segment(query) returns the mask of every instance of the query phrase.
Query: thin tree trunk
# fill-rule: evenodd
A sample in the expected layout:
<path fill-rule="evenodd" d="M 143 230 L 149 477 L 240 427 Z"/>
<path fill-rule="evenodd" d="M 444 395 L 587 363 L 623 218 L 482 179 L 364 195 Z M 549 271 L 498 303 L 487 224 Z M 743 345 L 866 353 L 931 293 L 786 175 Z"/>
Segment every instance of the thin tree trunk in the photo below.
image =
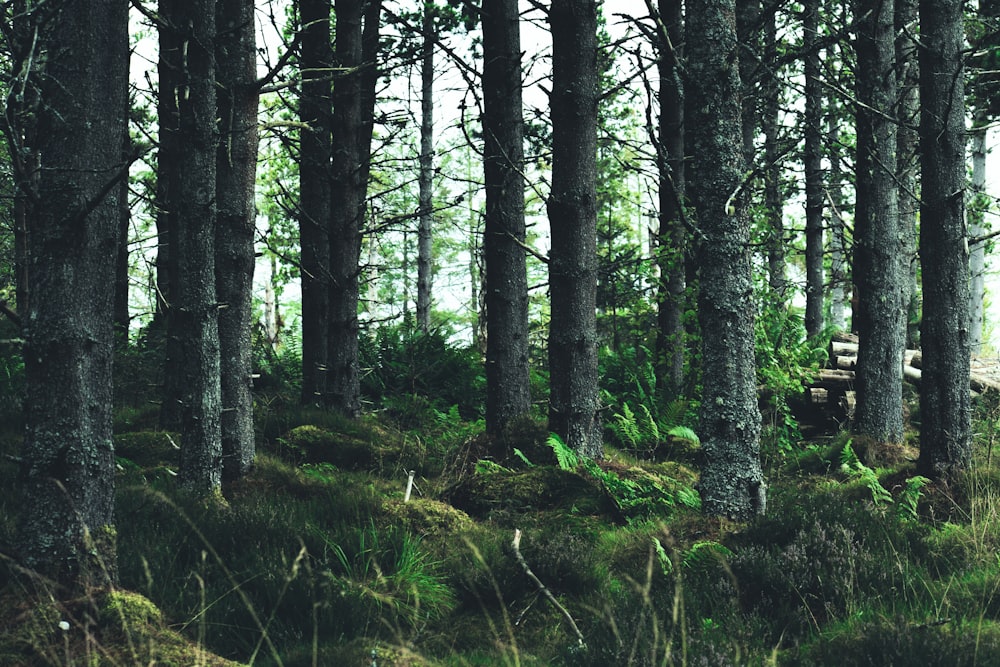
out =
<path fill-rule="evenodd" d="M 685 302 L 685 263 L 688 242 L 687 233 L 683 225 L 685 186 L 684 140 L 684 97 L 679 61 L 683 56 L 683 14 L 681 0 L 659 0 L 659 13 L 667 34 L 659 36 L 660 112 L 658 165 L 659 169 L 659 231 L 656 244 L 660 279 L 657 295 L 658 324 L 656 353 L 659 385 L 668 397 L 678 396 L 683 388 L 685 352 L 685 331 L 683 317 Z"/>
<path fill-rule="evenodd" d="M 736 54 L 737 42 L 734 0 L 711 0 L 688 14 L 686 27 L 688 71 L 686 90 L 689 99 L 686 138 L 692 158 L 687 175 L 688 192 L 698 216 L 698 225 L 704 235 L 697 248 L 700 273 L 698 312 L 702 331 L 702 383 L 700 432 L 705 458 L 699 488 L 705 513 L 743 520 L 766 511 L 766 490 L 759 458 L 760 415 L 757 403 L 754 351 L 754 311 L 751 304 L 750 226 L 744 202 L 734 199 L 744 176 L 744 158 L 740 141 L 740 81 Z"/>
<path fill-rule="evenodd" d="M 920 308 L 917 285 L 917 215 L 920 203 L 917 191 L 917 171 L 919 167 L 918 145 L 919 141 L 919 66 L 917 60 L 917 45 L 913 36 L 917 34 L 918 13 L 916 0 L 896 0 L 895 26 L 896 32 L 896 52 L 899 89 L 897 144 L 897 177 L 899 197 L 899 233 L 902 243 L 903 279 L 901 296 L 906 328 L 906 346 L 916 348 L 919 344 L 919 330 Z"/>
<path fill-rule="evenodd" d="M 128 3 L 124 0 L 108 1 L 78 0 L 42 4 L 30 14 L 37 31 L 36 54 L 45 54 L 45 75 L 36 79 L 33 70 L 23 73 L 40 92 L 35 145 L 46 166 L 36 182 L 31 171 L 14 174 L 34 204 L 26 272 L 33 293 L 25 318 L 26 427 L 19 478 L 21 511 L 17 539 L 23 565 L 77 593 L 114 584 L 117 577 L 113 522 L 115 465 L 112 435 L 112 377 L 114 280 L 120 216 L 117 181 L 128 174 L 121 156 L 127 129 L 128 51 Z"/>
<path fill-rule="evenodd" d="M 780 303 L 789 298 L 789 287 L 786 275 L 786 255 L 781 178 L 782 165 L 780 159 L 779 132 L 779 99 L 780 89 L 777 68 L 777 40 L 776 7 L 770 6 L 764 17 L 764 61 L 767 65 L 766 70 L 760 77 L 759 90 L 762 101 L 761 126 L 764 137 L 764 162 L 763 169 L 764 191 L 764 212 L 768 233 L 767 252 L 769 287 Z"/>
<path fill-rule="evenodd" d="M 807 0 L 803 7 L 803 36 L 805 91 L 803 124 L 804 146 L 806 235 L 805 261 L 806 267 L 806 304 L 804 320 L 807 336 L 815 337 L 823 330 L 824 274 L 823 266 L 824 232 L 824 203 L 822 159 L 822 102 L 821 61 L 818 44 L 818 33 L 820 0 Z"/>
<path fill-rule="evenodd" d="M 179 121 L 177 135 L 177 189 L 169 205 L 178 213 L 171 229 L 171 258 L 177 269 L 171 285 L 172 300 L 168 321 L 168 337 L 176 343 L 177 356 L 167 367 L 167 374 L 175 378 L 167 384 L 179 388 L 181 416 L 181 461 L 179 474 L 182 484 L 194 493 L 208 495 L 220 491 L 222 470 L 220 356 L 215 268 L 217 127 L 216 74 L 214 51 L 216 0 L 160 0 L 161 29 L 177 31 L 182 48 L 161 56 L 170 58 L 173 71 L 178 74 L 175 91 Z"/>
<path fill-rule="evenodd" d="M 334 144 L 331 210 L 329 221 L 330 256 L 330 304 L 328 354 L 328 372 L 325 400 L 327 405 L 348 416 L 355 417 L 360 413 L 360 383 L 358 353 L 359 322 L 358 317 L 360 249 L 370 162 L 370 152 L 374 116 L 375 86 L 378 76 L 376 63 L 381 5 L 379 0 L 337 0 L 335 62 L 343 73 L 335 79 L 333 97 L 333 134 L 337 139 Z"/>
<path fill-rule="evenodd" d="M 964 226 L 965 150 L 965 116 L 963 3 L 959 0 L 920 0 L 920 95 L 922 103 L 920 129 L 922 188 L 920 247 L 925 312 L 921 327 L 923 358 L 920 400 L 921 423 L 919 472 L 932 477 L 948 477 L 969 467 L 971 459 L 970 355 L 968 329 L 968 248 Z"/>
<path fill-rule="evenodd" d="M 986 122 L 983 114 L 977 114 L 971 133 L 970 149 L 972 160 L 972 175 L 971 184 L 972 198 L 967 216 L 968 220 L 968 233 L 970 238 L 980 237 L 988 231 L 984 223 L 984 215 L 989 203 L 985 190 L 987 173 L 986 164 L 987 149 L 986 144 L 987 133 Z M 970 309 L 969 342 L 971 354 L 976 357 L 982 352 L 985 317 L 984 312 L 986 259 L 985 242 L 970 243 L 969 269 L 970 277 Z"/>
<path fill-rule="evenodd" d="M 299 183 L 300 191 L 299 217 L 301 286 L 302 292 L 302 370 L 303 374 L 301 400 L 303 404 L 313 404 L 322 400 L 327 382 L 327 359 L 329 343 L 330 243 L 327 227 L 331 209 L 331 80 L 332 57 L 330 23 L 331 0 L 298 0 L 301 25 L 300 70 L 302 80 L 299 107 L 299 118 L 303 125 L 300 135 Z"/>
<path fill-rule="evenodd" d="M 424 0 L 422 23 L 423 38 L 421 65 L 421 137 L 419 184 L 418 257 L 417 301 L 416 306 L 418 329 L 426 333 L 430 328 L 430 318 L 433 274 L 432 238 L 434 162 L 434 52 L 435 30 L 435 4 L 430 0 Z"/>
<path fill-rule="evenodd" d="M 256 214 L 254 199 L 258 142 L 257 124 L 256 41 L 253 0 L 219 0 L 217 25 L 219 32 L 216 48 L 218 75 L 218 101 L 221 139 L 217 156 L 217 184 L 218 218 L 216 234 L 216 279 L 219 305 L 219 328 L 222 405 L 221 423 L 222 435 L 223 479 L 228 482 L 241 478 L 251 467 L 255 453 L 253 416 L 251 331 L 253 326 L 252 293 L 255 260 L 254 241 Z"/>
<path fill-rule="evenodd" d="M 553 137 L 552 185 L 547 207 L 551 230 L 551 245 L 549 266 L 551 313 L 549 332 L 549 361 L 550 383 L 549 429 L 561 436 L 567 446 L 584 455 L 599 459 L 603 450 L 599 431 L 596 314 L 597 261 L 596 250 L 596 148 L 598 93 L 597 56 L 597 6 L 595 0 L 553 0 L 549 15 L 553 41 L 553 90 L 550 97 Z"/>
<path fill-rule="evenodd" d="M 500 434 L 516 420 L 528 414 L 530 406 L 528 291 L 525 252 L 522 246 L 525 240 L 523 131 L 520 29 L 517 0 L 484 0 L 482 16 L 484 60 L 483 81 L 484 174 L 486 195 L 485 233 L 483 243 L 486 277 L 486 426 L 491 434 Z"/>
<path fill-rule="evenodd" d="M 858 3 L 857 82 L 859 104 L 857 112 L 857 157 L 854 278 L 859 292 L 856 319 L 860 340 L 857 379 L 858 400 L 853 432 L 878 442 L 900 443 L 903 436 L 902 407 L 902 369 L 905 338 L 905 323 L 902 303 L 903 263 L 900 258 L 899 218 L 896 176 L 896 125 L 893 118 L 898 95 L 894 65 L 894 0 L 862 0 Z"/>

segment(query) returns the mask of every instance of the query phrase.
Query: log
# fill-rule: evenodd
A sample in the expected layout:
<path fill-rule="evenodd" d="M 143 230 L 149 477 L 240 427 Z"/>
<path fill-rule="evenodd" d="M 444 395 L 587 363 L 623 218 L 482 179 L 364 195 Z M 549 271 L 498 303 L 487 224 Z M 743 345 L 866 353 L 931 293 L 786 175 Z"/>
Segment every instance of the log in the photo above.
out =
<path fill-rule="evenodd" d="M 855 371 L 839 369 L 820 369 L 809 385 L 811 387 L 820 387 L 825 389 L 843 392 L 851 388 L 855 380 Z"/>

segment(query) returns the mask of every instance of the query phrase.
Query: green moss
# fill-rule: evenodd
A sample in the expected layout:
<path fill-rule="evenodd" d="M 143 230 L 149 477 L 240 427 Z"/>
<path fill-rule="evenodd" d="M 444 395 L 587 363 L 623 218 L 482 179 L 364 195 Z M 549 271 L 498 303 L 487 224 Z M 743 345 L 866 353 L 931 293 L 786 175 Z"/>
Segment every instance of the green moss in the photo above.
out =
<path fill-rule="evenodd" d="M 500 471 L 474 475 L 461 482 L 452 492 L 452 503 L 474 516 L 483 517 L 498 513 L 520 513 L 556 509 L 584 514 L 598 514 L 607 512 L 611 509 L 600 488 L 576 473 L 549 466 L 540 466 L 519 471 Z"/>
<path fill-rule="evenodd" d="M 105 596 L 99 612 L 99 619 L 103 627 L 111 628 L 127 636 L 148 636 L 152 630 L 162 629 L 163 625 L 163 616 L 161 611 L 149 600 L 140 594 L 127 591 L 116 590 L 110 592 Z"/>
<path fill-rule="evenodd" d="M 390 524 L 419 535 L 451 535 L 469 530 L 474 526 L 473 520 L 464 512 L 443 502 L 431 499 L 418 498 L 405 502 L 398 500 L 386 502 L 382 507 L 386 518 Z"/>
<path fill-rule="evenodd" d="M 114 436 L 115 451 L 116 456 L 126 459 L 145 469 L 152 468 L 165 464 L 175 466 L 179 463 L 179 449 L 180 436 L 175 433 L 170 433 L 163 431 L 138 431 L 140 432 L 125 433 Z"/>

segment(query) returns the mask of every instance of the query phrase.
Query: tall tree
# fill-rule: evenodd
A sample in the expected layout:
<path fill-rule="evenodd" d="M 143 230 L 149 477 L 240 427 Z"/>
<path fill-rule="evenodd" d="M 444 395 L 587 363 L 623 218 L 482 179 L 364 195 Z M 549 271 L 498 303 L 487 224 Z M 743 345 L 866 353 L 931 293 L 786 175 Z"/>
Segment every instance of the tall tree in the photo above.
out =
<path fill-rule="evenodd" d="M 530 390 L 528 332 L 528 290 L 524 244 L 525 226 L 522 88 L 520 26 L 517 0 L 484 0 L 482 7 L 483 44 L 483 94 L 484 170 L 486 205 L 483 251 L 485 264 L 486 338 L 486 424 L 489 432 L 499 434 L 515 420 L 530 411 Z"/>
<path fill-rule="evenodd" d="M 253 416 L 251 334 L 253 322 L 252 291 L 255 260 L 254 241 L 256 214 L 254 199 L 258 145 L 257 121 L 258 89 L 256 78 L 256 32 L 253 0 L 218 0 L 216 52 L 219 130 L 220 134 L 216 168 L 218 211 L 216 234 L 216 285 L 219 305 L 219 328 L 222 411 L 221 415 L 223 476 L 227 482 L 242 477 L 252 465 L 255 451 Z"/>
<path fill-rule="evenodd" d="M 857 379 L 858 400 L 853 432 L 879 442 L 900 443 L 903 436 L 902 409 L 902 363 L 905 340 L 905 325 L 902 301 L 903 267 L 900 238 L 897 187 L 897 126 L 893 115 L 898 97 L 895 57 L 894 0 L 858 0 L 856 13 L 858 17 L 857 56 L 857 130 L 855 244 L 854 278 L 859 294 L 855 319 L 860 339 Z"/>
<path fill-rule="evenodd" d="M 901 300 L 905 321 L 907 346 L 918 347 L 920 306 L 917 285 L 917 214 L 920 206 L 917 174 L 919 167 L 919 70 L 916 39 L 918 18 L 918 0 L 896 0 L 895 15 L 896 47 L 896 69 L 898 73 L 899 101 L 896 107 L 898 116 L 897 133 L 897 183 L 899 203 L 899 234 L 902 245 L 903 276 Z"/>
<path fill-rule="evenodd" d="M 745 520 L 766 510 L 766 488 L 759 458 L 760 415 L 757 402 L 754 348 L 754 310 L 749 304 L 752 291 L 749 243 L 750 225 L 741 194 L 745 166 L 741 143 L 740 85 L 734 0 L 710 0 L 688 14 L 686 26 L 688 116 L 686 126 L 687 153 L 692 156 L 687 175 L 688 193 L 696 213 L 698 225 L 704 237 L 698 245 L 699 287 L 699 320 L 704 336 L 702 342 L 702 389 L 700 428 L 705 458 L 699 489 L 706 513 Z"/>
<path fill-rule="evenodd" d="M 75 590 L 114 583 L 116 572 L 113 524 L 115 464 L 111 422 L 114 278 L 119 229 L 119 181 L 127 176 L 128 162 L 121 159 L 127 128 L 128 52 L 128 3 L 124 0 L 80 0 L 43 3 L 30 12 L 38 70 L 29 65 L 19 74 L 37 93 L 35 149 L 45 158 L 38 173 L 19 171 L 15 176 L 32 208 L 26 272 L 33 293 L 25 318 L 23 347 L 26 377 L 26 425 L 20 479 L 21 514 L 17 537 L 23 565 Z"/>
<path fill-rule="evenodd" d="M 596 240 L 596 156 L 598 97 L 597 42 L 597 4 L 595 0 L 553 0 L 549 13 L 553 45 L 553 80 L 550 98 L 552 125 L 552 186 L 547 205 L 551 231 L 549 266 L 551 305 L 548 352 L 550 383 L 549 428 L 563 438 L 567 445 L 581 454 L 598 458 L 603 451 L 598 424 L 598 400 L 596 310 L 597 271 Z"/>
<path fill-rule="evenodd" d="M 423 4 L 422 19 L 421 79 L 421 112 L 419 172 L 418 267 L 416 313 L 417 327 L 425 333 L 430 329 L 430 319 L 433 272 L 432 241 L 434 162 L 434 57 L 436 35 L 435 24 L 435 3 L 431 0 L 425 0 Z"/>
<path fill-rule="evenodd" d="M 174 72 L 178 119 L 176 162 L 159 169 L 177 169 L 176 188 L 168 205 L 177 213 L 170 228 L 171 301 L 168 317 L 168 337 L 175 342 L 177 356 L 168 360 L 167 373 L 175 378 L 171 384 L 179 389 L 181 417 L 181 462 L 179 475 L 183 484 L 195 493 L 210 494 L 220 490 L 222 469 L 220 363 L 217 296 L 215 275 L 216 193 L 216 166 L 218 141 L 215 55 L 214 51 L 216 0 L 160 0 L 161 30 L 175 31 L 179 48 L 160 55 Z"/>
<path fill-rule="evenodd" d="M 821 59 L 819 43 L 819 24 L 820 0 L 805 0 L 802 12 L 805 89 L 803 118 L 805 186 L 806 242 L 805 254 L 806 278 L 806 305 L 804 321 L 807 335 L 814 338 L 823 328 L 824 275 L 823 264 L 824 234 L 824 201 L 822 160 L 823 156 L 822 133 L 822 102 Z"/>
<path fill-rule="evenodd" d="M 659 228 L 657 240 L 657 256 L 660 278 L 657 294 L 657 343 L 658 383 L 671 396 L 679 395 L 683 383 L 685 352 L 685 330 L 683 316 L 685 301 L 685 264 L 688 243 L 687 232 L 683 224 L 685 187 L 684 128 L 684 94 L 680 62 L 683 57 L 683 8 L 681 0 L 660 0 L 658 10 L 663 33 L 658 35 L 658 67 L 660 82 L 659 99 L 660 103 L 659 138 L 657 161 L 659 176 Z"/>
<path fill-rule="evenodd" d="M 963 50 L 965 41 L 962 0 L 920 0 L 920 137 L 922 184 L 920 246 L 924 307 L 921 334 L 924 357 L 920 397 L 921 423 L 919 470 L 927 476 L 946 477 L 969 466 L 971 459 L 968 311 L 968 253 L 964 222 L 965 156 L 965 100 Z"/>
<path fill-rule="evenodd" d="M 970 134 L 970 149 L 972 165 L 970 188 L 972 195 L 967 212 L 968 224 L 968 233 L 970 240 L 984 235 L 988 232 L 984 220 L 989 201 L 986 194 L 987 172 L 987 135 L 988 127 L 984 115 L 977 113 L 974 117 Z M 969 346 L 972 355 L 977 356 L 982 352 L 985 319 L 984 310 L 986 263 L 986 245 L 984 241 L 970 242 L 969 266 L 970 280 L 970 303 Z"/>
<path fill-rule="evenodd" d="M 337 0 L 335 4 L 336 16 L 335 64 L 338 70 L 334 83 L 332 128 L 334 137 L 331 210 L 329 220 L 329 331 L 325 403 L 347 416 L 356 416 L 360 411 L 360 384 L 358 350 L 359 321 L 358 316 L 360 251 L 370 164 L 370 152 L 374 118 L 375 86 L 378 78 L 377 59 L 381 0 Z"/>
<path fill-rule="evenodd" d="M 779 78 L 777 27 L 777 5 L 771 5 L 762 15 L 764 45 L 759 90 L 761 102 L 760 123 L 764 139 L 764 153 L 762 166 L 764 191 L 763 203 L 764 221 L 767 232 L 767 254 L 769 287 L 780 303 L 790 298 L 787 276 L 784 219 L 784 205 L 781 189 L 782 167 L 780 141 L 780 106 L 781 88 Z"/>
<path fill-rule="evenodd" d="M 302 124 L 300 132 L 299 179 L 300 198 L 298 211 L 300 243 L 300 266 L 302 301 L 302 403 L 318 403 L 325 393 L 329 339 L 329 277 L 330 243 L 327 228 L 331 207 L 331 79 L 332 57 L 330 22 L 331 0 L 298 0 L 300 27 L 300 58 L 301 93 L 299 100 L 299 118 Z"/>

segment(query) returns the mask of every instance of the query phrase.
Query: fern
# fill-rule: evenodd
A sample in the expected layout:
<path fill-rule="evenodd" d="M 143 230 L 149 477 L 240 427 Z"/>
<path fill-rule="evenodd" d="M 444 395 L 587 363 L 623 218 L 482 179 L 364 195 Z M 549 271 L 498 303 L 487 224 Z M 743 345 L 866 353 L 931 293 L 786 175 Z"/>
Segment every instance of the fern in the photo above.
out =
<path fill-rule="evenodd" d="M 729 549 L 723 545 L 717 542 L 709 540 L 696 542 L 689 548 L 682 561 L 684 567 L 691 569 L 704 569 L 708 566 L 733 557 L 734 553 Z"/>
<path fill-rule="evenodd" d="M 896 502 L 896 510 L 898 515 L 902 517 L 916 519 L 919 500 L 922 494 L 922 490 L 925 485 L 931 481 L 927 478 L 919 475 L 908 479 L 904 488 Z"/>
<path fill-rule="evenodd" d="M 514 447 L 513 451 L 514 455 L 520 459 L 526 466 L 530 468 L 535 466 L 526 456 L 520 449 Z"/>
<path fill-rule="evenodd" d="M 572 471 L 576 469 L 580 462 L 578 455 L 564 443 L 558 434 L 550 433 L 546 443 L 553 451 L 556 456 L 559 467 L 565 471 Z"/>
<path fill-rule="evenodd" d="M 685 426 L 674 426 L 667 431 L 667 435 L 671 437 L 686 441 L 694 445 L 700 445 L 700 439 L 693 429 Z"/>
<path fill-rule="evenodd" d="M 651 537 L 656 556 L 662 572 L 664 575 L 669 577 L 673 570 L 673 563 L 659 539 L 655 537 Z"/>
<path fill-rule="evenodd" d="M 872 502 L 877 506 L 893 502 L 892 494 L 881 484 L 875 471 L 862 463 L 853 449 L 852 444 L 848 440 L 841 452 L 841 467 L 842 471 L 857 479 L 868 488 L 872 495 Z"/>

